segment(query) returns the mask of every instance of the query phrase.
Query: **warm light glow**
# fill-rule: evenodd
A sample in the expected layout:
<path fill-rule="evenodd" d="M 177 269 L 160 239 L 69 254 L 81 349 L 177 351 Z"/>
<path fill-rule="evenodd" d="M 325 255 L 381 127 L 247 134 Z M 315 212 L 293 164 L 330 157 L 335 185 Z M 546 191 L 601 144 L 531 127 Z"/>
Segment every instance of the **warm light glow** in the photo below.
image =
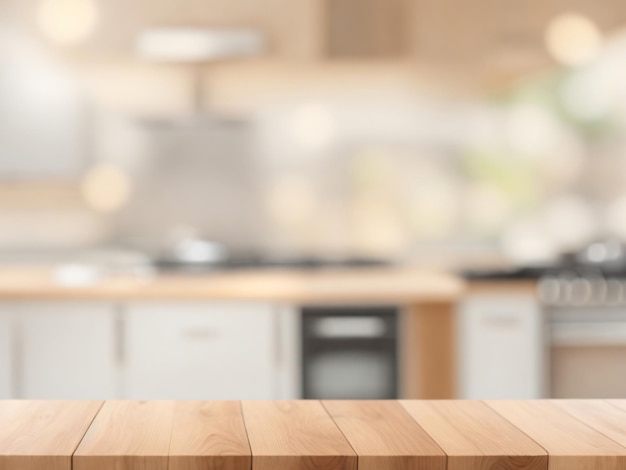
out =
<path fill-rule="evenodd" d="M 92 208 L 101 212 L 111 212 L 119 209 L 125 205 L 130 197 L 131 189 L 131 183 L 127 175 L 120 169 L 114 166 L 102 164 L 91 169 L 84 177 L 82 183 L 82 192 L 85 202 Z"/>
<path fill-rule="evenodd" d="M 597 26 L 588 18 L 582 15 L 574 13 L 566 13 L 556 17 L 550 22 L 546 31 L 545 41 L 548 50 L 556 60 L 565 65 L 570 66 L 578 66 L 584 64 L 594 57 L 602 42 L 602 36 Z"/>
<path fill-rule="evenodd" d="M 92 33 L 96 26 L 98 19 L 98 10 L 94 0 L 43 0 L 39 6 L 37 18 L 40 28 L 47 37 L 54 42 L 63 45 L 72 45 L 77 44 L 83 41 Z"/>
<path fill-rule="evenodd" d="M 335 134 L 335 120 L 330 110 L 325 106 L 321 104 L 308 104 L 299 108 L 293 113 L 291 125 L 291 130 L 295 143 L 301 148 L 309 150 L 315 150 L 324 148 L 332 142 Z"/>

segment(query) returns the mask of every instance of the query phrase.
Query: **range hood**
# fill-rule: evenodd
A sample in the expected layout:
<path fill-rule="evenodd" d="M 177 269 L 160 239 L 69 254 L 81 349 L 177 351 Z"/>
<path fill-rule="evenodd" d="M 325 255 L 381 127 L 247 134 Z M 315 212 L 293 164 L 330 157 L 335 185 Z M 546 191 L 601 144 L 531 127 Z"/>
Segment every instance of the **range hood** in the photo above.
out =
<path fill-rule="evenodd" d="M 244 124 L 240 120 L 219 118 L 206 111 L 203 106 L 206 101 L 203 79 L 206 65 L 213 62 L 246 58 L 261 55 L 265 48 L 265 38 L 259 31 L 239 28 L 201 28 L 183 27 L 167 28 L 150 28 L 142 32 L 137 39 L 135 49 L 139 60 L 156 63 L 171 63 L 189 67 L 193 75 L 193 103 L 192 111 L 188 116 L 169 119 L 142 119 L 143 123 L 152 127 L 172 127 L 191 128 L 211 126 L 217 123 L 237 125 Z"/>
<path fill-rule="evenodd" d="M 264 36 L 255 30 L 228 28 L 150 28 L 140 34 L 136 43 L 136 52 L 140 59 L 155 62 L 182 63 L 205 63 L 215 61 L 254 56 L 261 54 L 265 46 Z"/>

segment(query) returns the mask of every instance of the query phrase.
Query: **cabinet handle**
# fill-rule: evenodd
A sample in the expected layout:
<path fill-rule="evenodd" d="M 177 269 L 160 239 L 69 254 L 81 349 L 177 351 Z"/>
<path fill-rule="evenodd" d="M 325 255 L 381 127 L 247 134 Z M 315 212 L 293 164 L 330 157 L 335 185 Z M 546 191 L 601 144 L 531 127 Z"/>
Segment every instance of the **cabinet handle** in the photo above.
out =
<path fill-rule="evenodd" d="M 12 335 L 11 342 L 11 352 L 13 357 L 11 366 L 12 386 L 11 392 L 14 399 L 19 399 L 23 398 L 24 386 L 23 374 L 24 368 L 24 335 L 21 315 L 19 311 L 17 315 L 13 314 L 10 320 L 10 326 Z"/>
<path fill-rule="evenodd" d="M 210 328 L 190 328 L 183 331 L 182 334 L 186 339 L 191 340 L 198 341 L 213 340 L 219 338 L 219 333 L 216 329 Z"/>
<path fill-rule="evenodd" d="M 483 325 L 491 327 L 500 328 L 514 328 L 520 324 L 520 318 L 511 316 L 499 316 L 493 315 L 491 316 L 486 316 L 482 318 Z"/>
<path fill-rule="evenodd" d="M 274 324 L 274 362 L 277 368 L 281 368 L 282 364 L 282 318 L 279 312 L 272 312 L 273 316 Z"/>
<path fill-rule="evenodd" d="M 124 318 L 124 307 L 121 305 L 117 305 L 115 316 L 115 325 L 116 347 L 116 360 L 119 366 L 123 366 L 125 362 L 126 357 L 126 345 Z"/>

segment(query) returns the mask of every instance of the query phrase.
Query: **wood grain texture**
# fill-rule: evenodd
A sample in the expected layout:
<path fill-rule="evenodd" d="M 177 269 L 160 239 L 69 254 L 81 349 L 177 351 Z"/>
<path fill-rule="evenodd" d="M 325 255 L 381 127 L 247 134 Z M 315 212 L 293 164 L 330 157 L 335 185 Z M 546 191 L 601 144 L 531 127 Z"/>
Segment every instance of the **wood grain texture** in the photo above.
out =
<path fill-rule="evenodd" d="M 74 470 L 168 470 L 169 447 L 174 415 L 175 402 L 161 401 L 109 401 L 104 404 L 75 453 L 73 458 Z"/>
<path fill-rule="evenodd" d="M 546 470 L 548 463 L 548 457 L 544 449 L 484 404 L 477 401 L 401 401 L 402 405 L 424 430 L 429 434 L 448 456 L 448 470 L 486 470 L 490 469 L 507 470 L 527 469 L 531 470 Z"/>
<path fill-rule="evenodd" d="M 455 304 L 446 302 L 433 302 L 410 306 L 404 314 L 402 331 L 403 357 L 403 374 L 402 397 L 409 399 L 451 399 L 457 397 L 456 324 Z"/>
<path fill-rule="evenodd" d="M 130 275 L 113 274 L 92 285 L 78 287 L 60 286 L 54 275 L 54 270 L 47 268 L 13 267 L 9 269 L 0 269 L 0 298 L 4 300 L 67 299 L 156 300 L 219 299 L 285 301 L 313 303 L 381 303 L 408 304 L 426 302 L 454 302 L 464 293 L 465 282 L 453 274 L 409 268 L 390 267 L 386 268 L 339 269 L 315 271 L 293 269 L 225 271 L 212 273 L 208 275 L 159 275 L 148 278 Z"/>
<path fill-rule="evenodd" d="M 408 37 L 407 31 L 409 16 L 407 12 L 410 2 L 406 0 L 387 0 L 383 1 L 375 0 L 325 0 L 326 12 L 326 35 L 327 39 L 326 52 L 329 57 L 346 59 L 365 58 L 401 58 L 407 53 Z"/>
<path fill-rule="evenodd" d="M 0 401 L 0 470 L 71 470 L 73 454 L 102 404 L 97 401 Z"/>
<path fill-rule="evenodd" d="M 488 405 L 542 446 L 549 454 L 549 470 L 622 470 L 626 468 L 626 448 L 569 414 L 554 403 L 547 401 L 487 401 Z"/>
<path fill-rule="evenodd" d="M 396 401 L 324 401 L 323 404 L 358 456 L 358 470 L 416 470 L 420 469 L 439 470 L 446 470 L 446 457 L 443 451 L 407 413 Z"/>
<path fill-rule="evenodd" d="M 317 401 L 245 401 L 241 403 L 253 458 L 253 470 L 357 470 L 357 459 L 355 453 L 321 403 Z"/>
<path fill-rule="evenodd" d="M 626 410 L 614 405 L 610 401 L 602 400 L 554 400 L 550 402 L 555 404 L 569 414 L 618 443 L 626 447 Z"/>
<path fill-rule="evenodd" d="M 252 459 L 246 431 L 243 420 L 240 403 L 236 401 L 185 401 L 176 403 L 169 455 L 169 470 L 204 470 L 208 469 L 223 470 L 250 470 Z"/>

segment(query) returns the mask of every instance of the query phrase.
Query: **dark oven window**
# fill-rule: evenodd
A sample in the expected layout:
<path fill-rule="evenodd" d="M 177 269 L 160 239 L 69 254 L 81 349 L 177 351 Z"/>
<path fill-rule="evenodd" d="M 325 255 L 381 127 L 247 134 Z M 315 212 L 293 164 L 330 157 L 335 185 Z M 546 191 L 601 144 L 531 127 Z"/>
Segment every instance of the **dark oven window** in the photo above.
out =
<path fill-rule="evenodd" d="M 397 307 L 304 307 L 302 311 L 302 382 L 303 398 L 320 399 L 398 399 Z"/>

